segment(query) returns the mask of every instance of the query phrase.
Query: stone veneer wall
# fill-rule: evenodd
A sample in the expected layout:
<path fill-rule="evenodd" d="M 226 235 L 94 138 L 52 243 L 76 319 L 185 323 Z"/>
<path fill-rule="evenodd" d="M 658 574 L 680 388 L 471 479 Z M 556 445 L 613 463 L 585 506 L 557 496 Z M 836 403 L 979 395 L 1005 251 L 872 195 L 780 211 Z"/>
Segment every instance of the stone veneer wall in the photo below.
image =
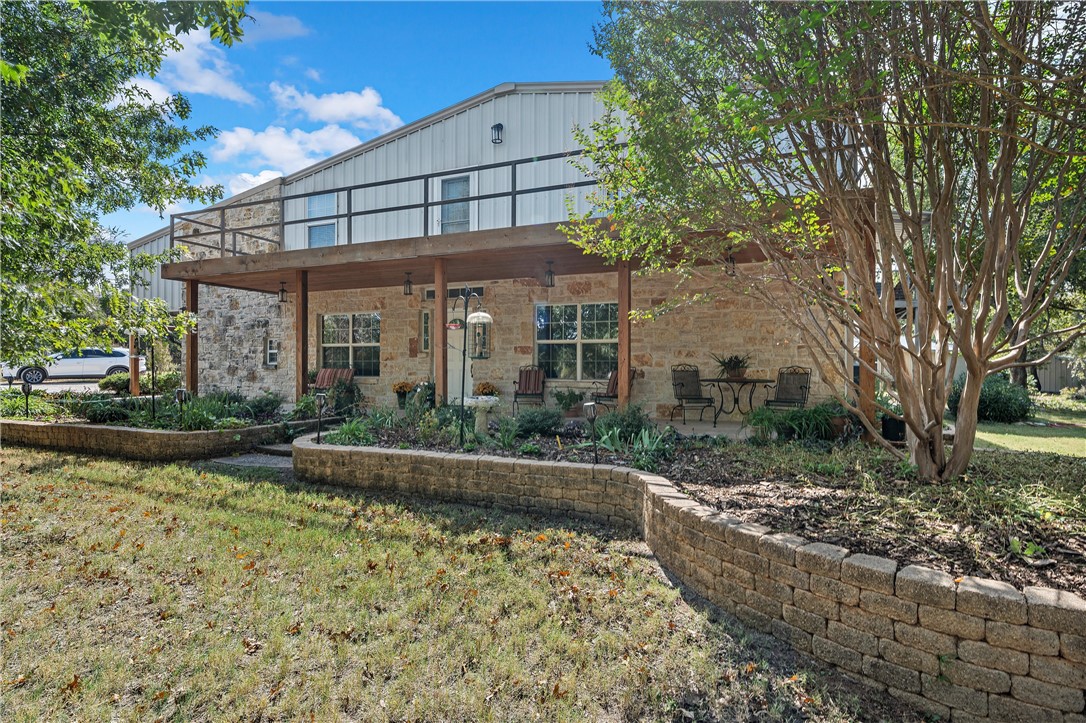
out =
<path fill-rule="evenodd" d="M 800 336 L 775 311 L 750 295 L 728 294 L 711 302 L 680 309 L 656 320 L 634 322 L 631 335 L 632 364 L 638 371 L 633 387 L 633 401 L 654 416 L 667 416 L 674 404 L 670 367 L 678 363 L 698 364 L 704 377 L 716 376 L 712 354 L 742 353 L 751 355 L 750 377 L 775 378 L 778 367 L 792 365 L 813 366 Z M 510 401 L 519 366 L 535 363 L 535 305 L 612 302 L 618 297 L 616 273 L 558 276 L 555 288 L 545 288 L 534 278 L 471 283 L 484 286 L 484 305 L 494 318 L 492 358 L 473 362 L 474 381 L 491 381 Z M 310 368 L 319 367 L 320 315 L 334 313 L 381 312 L 381 377 L 357 379 L 370 403 L 389 405 L 396 402 L 390 386 L 401 379 L 415 382 L 433 378 L 432 355 L 418 352 L 420 309 L 434 309 L 434 301 L 422 302 L 420 293 L 404 298 L 399 287 L 312 293 L 310 300 Z M 633 278 L 633 307 L 645 309 L 677 294 L 674 276 Z M 230 338 L 236 348 L 256 347 L 259 334 L 236 326 Z M 548 380 L 548 390 L 570 388 L 593 391 L 592 381 Z M 282 317 L 284 352 L 293 338 L 293 305 Z M 812 399 L 826 399 L 832 392 L 815 369 Z M 755 404 L 765 396 L 759 388 Z M 548 406 L 555 404 L 548 392 Z"/>
<path fill-rule="evenodd" d="M 1086 600 L 1069 592 L 1028 586 L 1022 593 L 1007 583 L 970 577 L 959 578 L 918 566 L 900 568 L 894 560 L 862 554 L 741 521 L 698 504 L 661 477 L 625 468 L 407 450 L 339 447 L 298 440 L 294 444 L 294 467 L 299 479 L 535 512 L 557 513 L 631 527 L 645 539 L 663 565 L 699 594 L 746 622 L 922 710 L 955 721 L 984 720 L 1067 723 L 1083 723 L 1086 682 Z"/>
<path fill-rule="evenodd" d="M 65 424 L 44 422 L 3 420 L 0 424 L 0 443 L 114 456 L 145 461 L 164 461 L 216 457 L 248 449 L 254 446 L 277 441 L 282 438 L 283 425 L 265 425 L 233 430 L 200 431 L 182 432 L 84 424 Z M 296 429 L 307 430 L 315 427 L 315 422 L 292 424 Z"/>

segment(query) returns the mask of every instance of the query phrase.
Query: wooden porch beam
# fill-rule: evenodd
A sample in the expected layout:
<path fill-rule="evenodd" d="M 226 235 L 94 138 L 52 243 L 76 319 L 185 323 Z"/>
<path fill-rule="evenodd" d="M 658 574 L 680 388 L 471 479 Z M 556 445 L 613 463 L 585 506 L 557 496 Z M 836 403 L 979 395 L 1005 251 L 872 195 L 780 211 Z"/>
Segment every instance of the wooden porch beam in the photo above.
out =
<path fill-rule="evenodd" d="M 198 340 L 197 329 L 193 329 L 186 334 L 186 356 L 185 387 L 194 395 L 198 395 Z M 187 311 L 199 316 L 199 281 L 189 280 L 185 282 L 185 300 Z"/>
<path fill-rule="evenodd" d="M 305 395 L 307 388 L 309 348 L 308 347 L 309 334 L 308 325 L 308 272 L 304 270 L 296 270 L 295 275 L 296 301 L 295 306 L 295 324 L 296 338 L 295 343 L 296 359 L 295 402 Z"/>
<path fill-rule="evenodd" d="M 447 356 L 448 352 L 447 341 L 447 288 L 446 259 L 437 257 L 434 261 L 434 275 L 435 301 L 433 331 L 433 352 L 435 393 L 437 401 L 442 402 L 447 400 L 448 385 L 447 372 Z"/>
<path fill-rule="evenodd" d="M 630 382 L 631 354 L 631 333 L 630 314 L 632 301 L 630 261 L 619 261 L 617 265 L 618 309 L 618 388 L 618 405 L 621 410 L 625 408 L 630 404 L 631 388 Z"/>

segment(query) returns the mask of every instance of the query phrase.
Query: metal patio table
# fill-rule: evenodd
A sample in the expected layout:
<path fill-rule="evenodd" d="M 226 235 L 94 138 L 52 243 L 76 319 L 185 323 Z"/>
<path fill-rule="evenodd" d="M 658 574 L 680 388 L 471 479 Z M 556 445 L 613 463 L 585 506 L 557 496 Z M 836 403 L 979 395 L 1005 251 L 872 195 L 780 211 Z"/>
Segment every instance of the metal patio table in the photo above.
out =
<path fill-rule="evenodd" d="M 753 395 L 757 386 L 764 384 L 771 384 L 776 380 L 764 378 L 740 377 L 722 377 L 718 378 L 706 378 L 701 380 L 703 384 L 709 384 L 714 386 L 720 394 L 720 403 L 714 411 L 714 417 L 713 426 L 716 427 L 718 417 L 723 414 L 730 414 L 737 410 L 743 415 L 751 413 L 753 406 Z M 745 411 L 742 405 L 744 389 L 746 392 L 745 399 L 747 403 Z M 725 407 L 726 402 L 731 402 L 730 407 Z M 727 387 L 727 394 L 724 392 Z"/>

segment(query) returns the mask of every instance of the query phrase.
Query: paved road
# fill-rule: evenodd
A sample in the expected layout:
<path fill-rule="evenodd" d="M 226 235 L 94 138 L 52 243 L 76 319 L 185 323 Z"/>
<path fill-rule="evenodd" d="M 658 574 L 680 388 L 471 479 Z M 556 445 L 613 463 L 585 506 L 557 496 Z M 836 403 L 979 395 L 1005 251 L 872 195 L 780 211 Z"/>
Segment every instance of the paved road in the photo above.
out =
<path fill-rule="evenodd" d="M 55 393 L 67 391 L 76 392 L 86 392 L 90 391 L 95 392 L 99 391 L 98 380 L 83 381 L 77 380 L 47 380 L 42 384 L 36 385 L 34 389 L 39 389 L 48 392 Z M 18 387 L 20 383 L 16 381 L 15 386 Z M 5 384 L 1 379 L 0 386 Z"/>

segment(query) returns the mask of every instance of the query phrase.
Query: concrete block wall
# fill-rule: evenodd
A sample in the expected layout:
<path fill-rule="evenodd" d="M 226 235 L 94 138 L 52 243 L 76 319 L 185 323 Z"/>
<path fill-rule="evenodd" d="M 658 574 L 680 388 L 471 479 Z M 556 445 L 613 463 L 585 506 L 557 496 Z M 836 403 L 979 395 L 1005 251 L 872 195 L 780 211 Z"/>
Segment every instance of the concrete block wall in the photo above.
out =
<path fill-rule="evenodd" d="M 662 477 L 623 468 L 417 451 L 316 445 L 307 439 L 294 441 L 294 468 L 299 479 L 533 512 L 566 515 L 630 527 L 644 538 L 662 564 L 700 594 L 754 628 L 767 632 L 916 708 L 948 720 L 1086 722 L 1086 599 L 1067 591 L 1029 586 L 1021 591 L 1006 583 L 971 577 L 958 578 L 919 566 L 900 567 L 894 560 L 864 554 L 744 522 L 698 504 Z"/>
<path fill-rule="evenodd" d="M 10 444 L 93 454 L 101 454 L 143 461 L 166 461 L 186 459 L 202 459 L 221 456 L 248 449 L 260 444 L 276 442 L 285 437 L 282 424 L 257 426 L 241 429 L 185 432 L 84 424 L 63 424 L 43 422 L 2 420 L 0 424 L 0 445 Z M 316 421 L 290 423 L 291 428 L 303 431 L 315 428 Z"/>

